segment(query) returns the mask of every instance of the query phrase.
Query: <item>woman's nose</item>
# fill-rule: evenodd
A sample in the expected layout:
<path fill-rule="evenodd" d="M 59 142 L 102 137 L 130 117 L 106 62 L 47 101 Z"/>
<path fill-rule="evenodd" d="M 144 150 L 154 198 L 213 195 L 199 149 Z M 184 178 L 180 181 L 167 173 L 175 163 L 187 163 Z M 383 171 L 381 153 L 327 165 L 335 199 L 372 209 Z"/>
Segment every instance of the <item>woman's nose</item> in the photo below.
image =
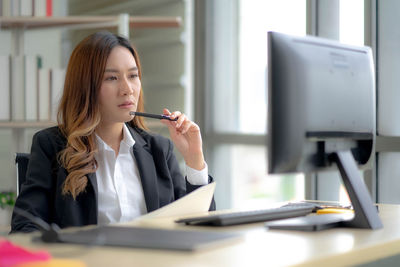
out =
<path fill-rule="evenodd" d="M 131 85 L 127 79 L 125 78 L 121 80 L 120 88 L 121 94 L 125 95 L 129 95 L 133 93 L 133 89 Z"/>

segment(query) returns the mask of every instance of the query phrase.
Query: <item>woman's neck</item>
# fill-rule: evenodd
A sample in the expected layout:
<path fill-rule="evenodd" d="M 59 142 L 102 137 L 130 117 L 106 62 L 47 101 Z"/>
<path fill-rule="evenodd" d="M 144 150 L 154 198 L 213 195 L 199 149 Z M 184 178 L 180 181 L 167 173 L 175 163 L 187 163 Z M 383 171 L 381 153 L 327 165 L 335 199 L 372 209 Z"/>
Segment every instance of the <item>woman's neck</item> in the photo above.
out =
<path fill-rule="evenodd" d="M 120 143 L 123 138 L 123 123 L 114 123 L 112 124 L 101 124 L 96 127 L 96 134 L 109 146 L 114 150 L 116 156 L 118 155 Z"/>

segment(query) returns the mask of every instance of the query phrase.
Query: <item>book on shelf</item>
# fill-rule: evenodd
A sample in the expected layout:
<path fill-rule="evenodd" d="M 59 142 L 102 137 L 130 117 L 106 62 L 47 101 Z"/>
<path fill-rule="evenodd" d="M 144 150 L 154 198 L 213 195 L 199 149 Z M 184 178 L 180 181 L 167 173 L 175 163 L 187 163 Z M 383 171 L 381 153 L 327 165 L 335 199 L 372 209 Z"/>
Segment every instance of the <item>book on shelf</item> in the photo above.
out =
<path fill-rule="evenodd" d="M 11 3 L 11 16 L 19 16 L 21 15 L 20 4 L 21 6 L 20 0 L 12 0 Z"/>
<path fill-rule="evenodd" d="M 53 0 L 0 0 L 0 16 L 8 17 L 27 16 L 49 17 L 53 15 Z"/>
<path fill-rule="evenodd" d="M 0 96 L 1 94 L 0 103 L 0 120 L 5 121 L 9 121 L 11 118 L 10 102 L 11 98 L 10 99 L 11 85 L 11 57 L 8 55 L 0 55 Z"/>
<path fill-rule="evenodd" d="M 25 118 L 25 104 L 26 106 L 25 100 L 24 83 L 25 73 L 24 60 L 24 56 L 12 56 L 11 59 L 11 89 L 12 87 L 11 94 L 11 120 L 16 121 L 23 121 Z"/>
<path fill-rule="evenodd" d="M 0 56 L 0 93 L 2 97 L 0 99 L 0 120 L 3 121 L 56 121 L 58 106 L 63 92 L 66 70 L 63 68 L 42 68 L 42 60 L 40 56 L 35 55 L 13 56 L 8 55 L 6 56 Z"/>
<path fill-rule="evenodd" d="M 63 92 L 64 86 L 64 84 L 66 69 L 54 68 L 52 69 L 51 70 L 51 88 L 50 92 L 51 96 L 51 120 L 56 122 L 57 118 L 57 114 L 59 103 Z"/>
<path fill-rule="evenodd" d="M 39 121 L 49 121 L 50 117 L 50 96 L 51 76 L 51 72 L 49 68 L 42 68 L 40 69 L 39 70 L 39 86 L 38 90 L 39 92 L 38 96 L 39 106 L 38 112 L 39 110 L 38 117 Z"/>
<path fill-rule="evenodd" d="M 25 97 L 26 101 L 25 112 L 25 120 L 30 121 L 34 121 L 38 120 L 38 69 L 40 68 L 41 60 L 39 56 L 26 55 L 24 58 L 25 59 L 24 63 L 25 71 L 25 82 L 24 80 L 25 88 Z"/>
<path fill-rule="evenodd" d="M 33 16 L 33 2 L 36 0 L 20 0 L 20 16 Z"/>
<path fill-rule="evenodd" d="M 48 16 L 46 17 L 52 16 L 52 1 L 50 0 L 35 0 L 34 2 L 33 15 L 39 17 L 43 17 Z"/>
<path fill-rule="evenodd" d="M 1 15 L 5 17 L 9 17 L 11 16 L 11 12 L 12 6 L 11 8 L 12 0 L 1 0 L 2 9 L 2 13 Z"/>
<path fill-rule="evenodd" d="M 13 56 L 7 55 L 0 55 L 0 93 L 2 97 L 0 99 L 0 120 L 3 121 L 56 121 L 58 106 L 63 92 L 66 70 L 62 68 L 42 68 L 42 60 L 40 56 L 36 55 Z"/>
<path fill-rule="evenodd" d="M 46 16 L 52 16 L 53 14 L 53 4 L 52 0 L 46 0 Z"/>

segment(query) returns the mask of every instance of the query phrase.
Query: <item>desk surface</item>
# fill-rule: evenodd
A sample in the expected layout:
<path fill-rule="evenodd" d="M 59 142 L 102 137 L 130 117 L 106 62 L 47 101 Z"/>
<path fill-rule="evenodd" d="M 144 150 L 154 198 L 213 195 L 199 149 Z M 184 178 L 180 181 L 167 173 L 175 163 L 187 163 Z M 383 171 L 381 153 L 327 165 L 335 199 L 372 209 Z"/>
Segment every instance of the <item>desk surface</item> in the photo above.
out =
<path fill-rule="evenodd" d="M 243 239 L 208 250 L 195 252 L 182 252 L 154 250 L 106 247 L 88 247 L 73 245 L 31 243 L 31 235 L 16 234 L 8 237 L 12 242 L 33 249 L 47 249 L 55 258 L 72 258 L 81 260 L 89 266 L 175 266 L 183 266 L 187 267 L 194 266 L 275 266 L 345 266 L 361 264 L 392 256 L 400 253 L 400 205 L 380 205 L 380 215 L 385 228 L 378 230 L 368 230 L 339 228 L 326 230 L 318 232 L 308 232 L 273 230 L 266 230 L 262 223 L 240 226 L 235 226 L 220 228 L 206 228 L 210 230 L 227 231 L 243 233 Z M 183 228 L 187 227 L 194 228 L 190 226 L 180 226 L 170 223 L 164 223 L 163 227 Z"/>

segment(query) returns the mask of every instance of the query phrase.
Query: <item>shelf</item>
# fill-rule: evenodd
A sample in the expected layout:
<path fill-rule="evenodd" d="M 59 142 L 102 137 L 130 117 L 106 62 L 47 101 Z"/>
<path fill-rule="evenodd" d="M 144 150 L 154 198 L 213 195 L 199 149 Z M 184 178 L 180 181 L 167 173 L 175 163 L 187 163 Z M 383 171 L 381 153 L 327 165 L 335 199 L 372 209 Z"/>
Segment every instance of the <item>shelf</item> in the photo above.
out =
<path fill-rule="evenodd" d="M 0 121 L 0 129 L 3 128 L 15 129 L 30 128 L 43 128 L 55 126 L 58 123 L 51 121 Z"/>
<path fill-rule="evenodd" d="M 0 17 L 0 28 L 5 29 L 21 28 L 32 29 L 58 27 L 70 27 L 84 25 L 86 26 L 91 25 L 95 26 L 100 24 L 103 27 L 112 27 L 118 25 L 119 16 L 68 16 L 66 17 Z M 178 27 L 181 25 L 181 21 L 180 17 L 149 16 L 134 16 L 129 18 L 129 26 L 135 28 L 155 28 Z"/>

